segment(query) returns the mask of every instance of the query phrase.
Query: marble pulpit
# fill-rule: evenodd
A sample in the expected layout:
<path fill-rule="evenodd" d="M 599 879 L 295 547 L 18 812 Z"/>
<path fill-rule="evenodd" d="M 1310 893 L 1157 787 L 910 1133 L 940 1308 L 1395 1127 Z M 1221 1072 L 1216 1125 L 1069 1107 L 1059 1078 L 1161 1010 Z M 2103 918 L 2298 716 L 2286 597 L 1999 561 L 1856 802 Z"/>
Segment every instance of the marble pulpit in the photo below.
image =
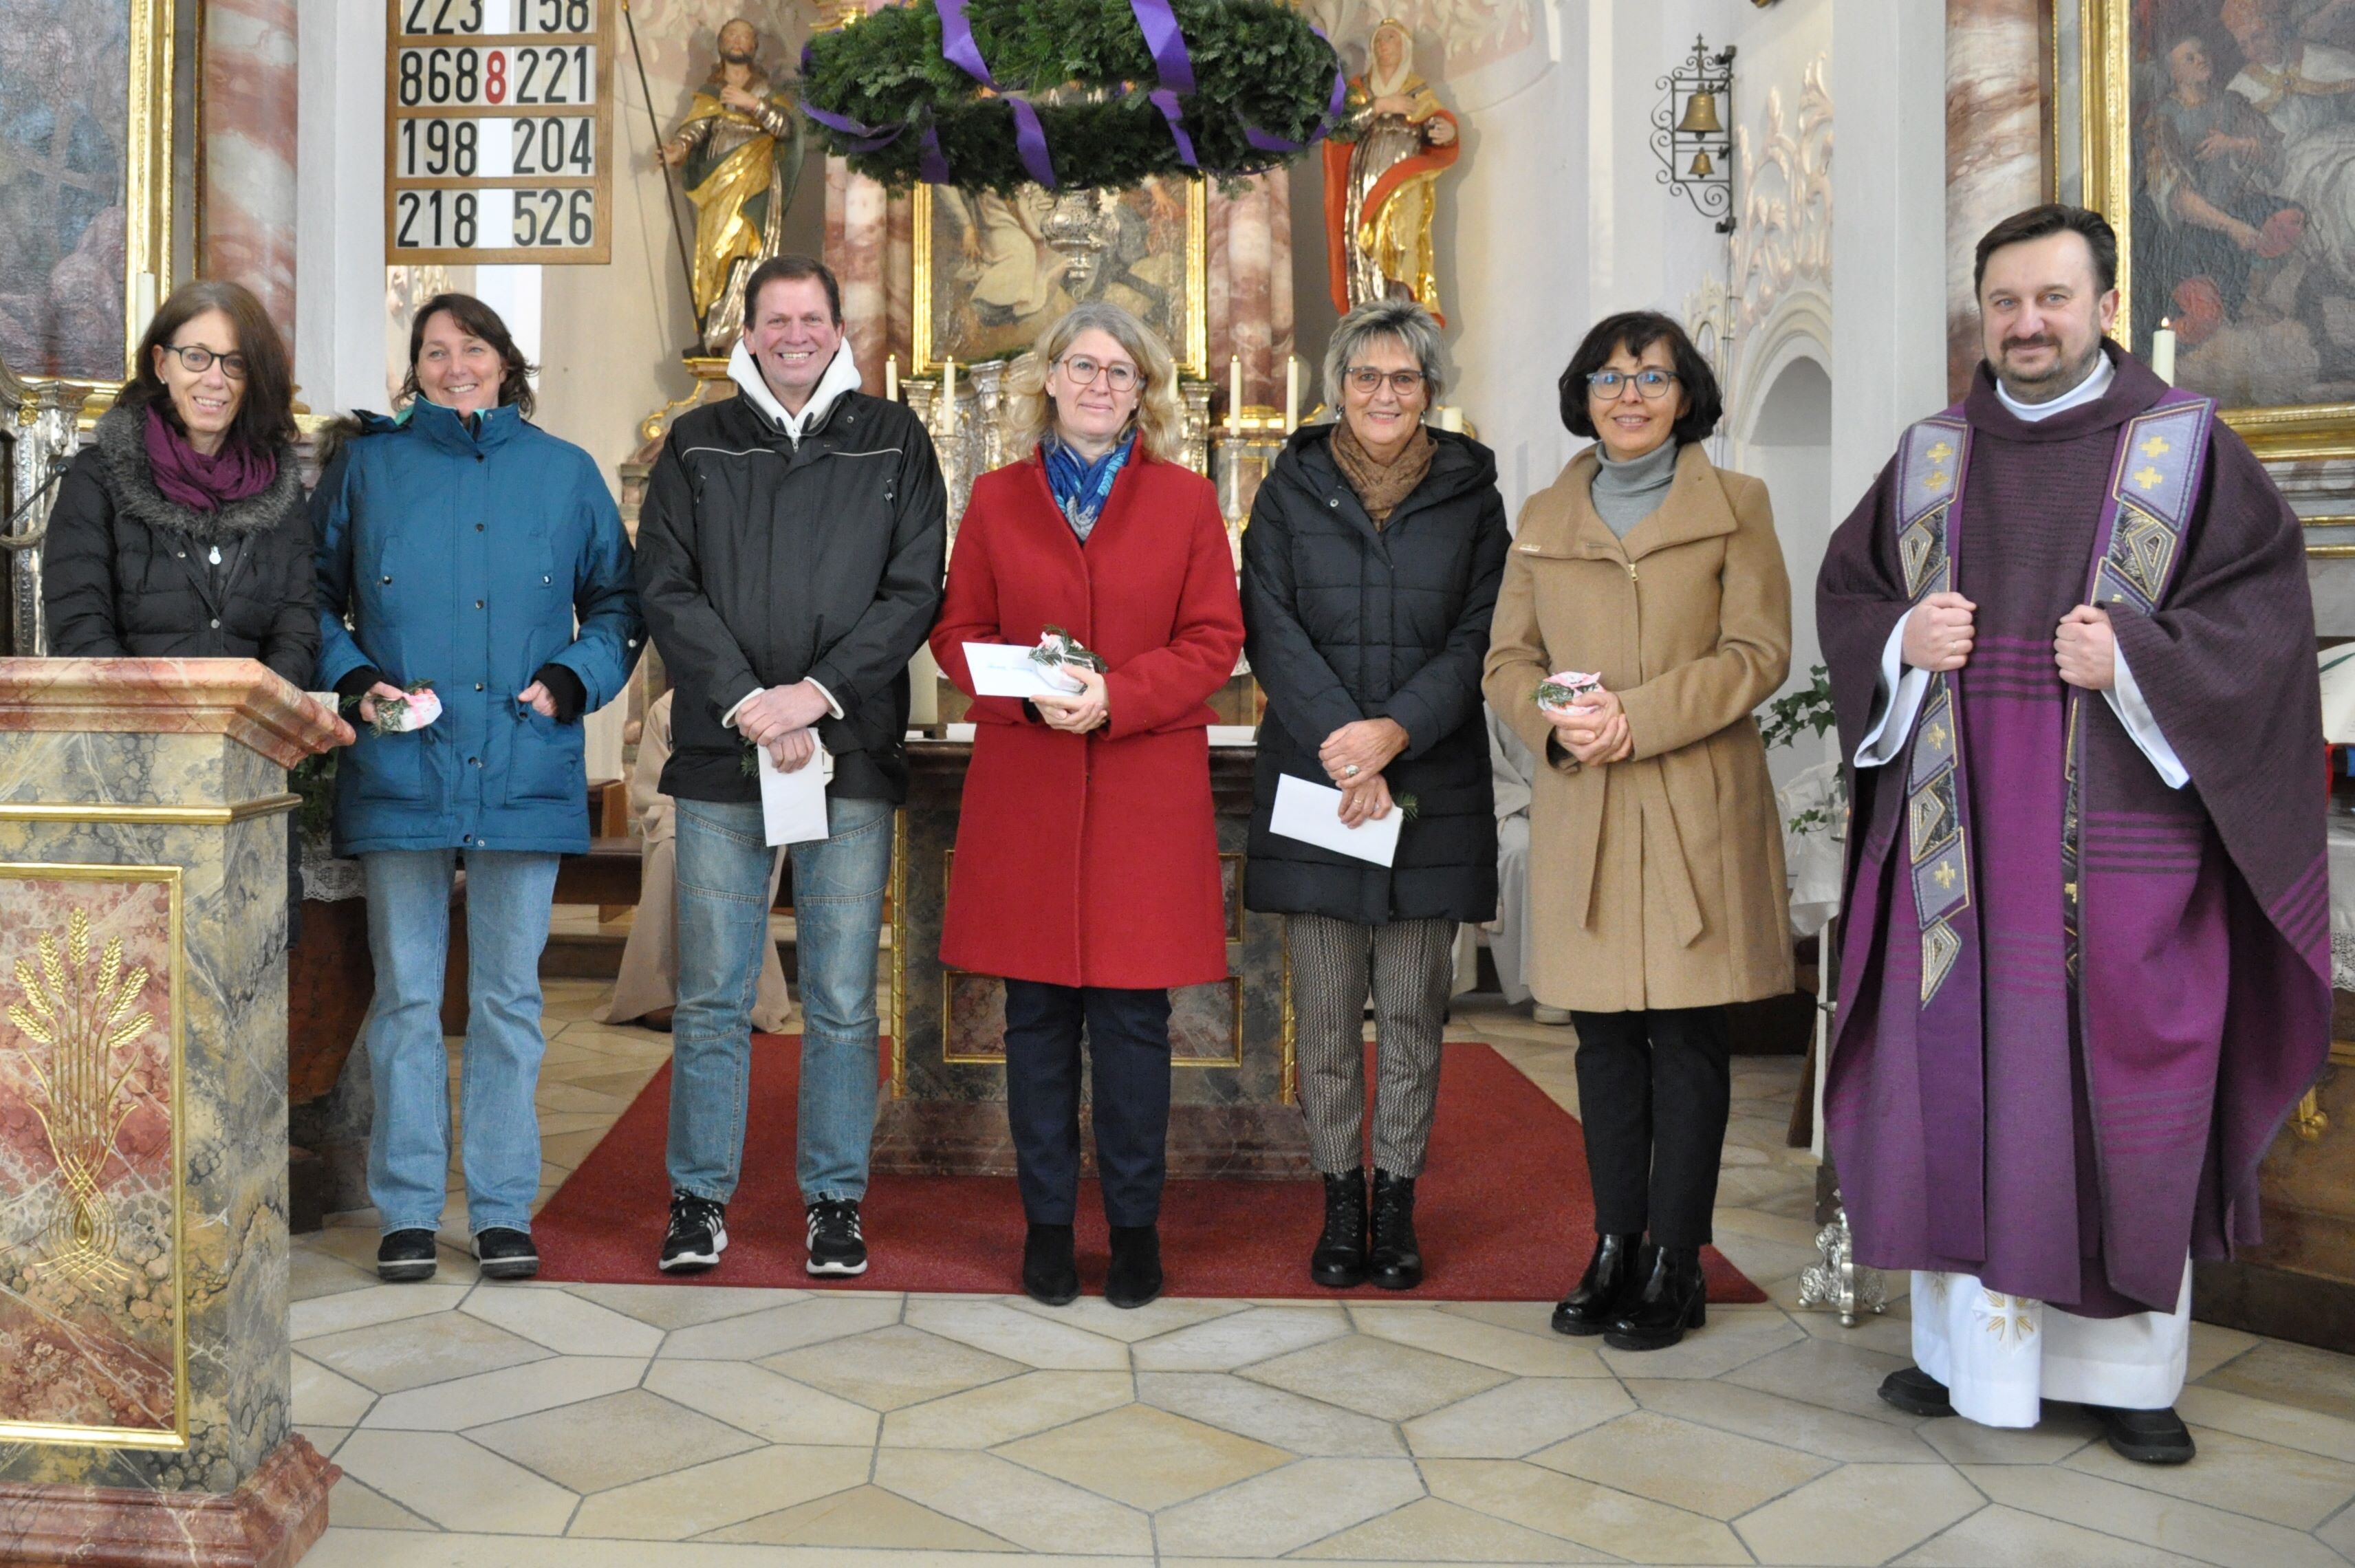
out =
<path fill-rule="evenodd" d="M 339 1472 L 292 1428 L 288 1310 L 285 969 L 290 766 L 351 736 L 331 712 L 251 660 L 0 658 L 0 1563 L 290 1565 L 325 1529 L 327 1491 Z"/>

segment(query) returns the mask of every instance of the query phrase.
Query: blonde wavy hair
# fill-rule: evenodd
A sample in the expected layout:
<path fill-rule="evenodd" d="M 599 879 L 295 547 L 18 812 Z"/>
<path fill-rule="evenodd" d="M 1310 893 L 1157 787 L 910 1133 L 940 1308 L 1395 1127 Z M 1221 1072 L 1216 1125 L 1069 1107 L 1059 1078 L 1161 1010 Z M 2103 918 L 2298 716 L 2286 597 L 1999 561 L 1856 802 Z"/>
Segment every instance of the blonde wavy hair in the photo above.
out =
<path fill-rule="evenodd" d="M 1183 418 L 1174 359 L 1159 337 L 1129 311 L 1107 301 L 1080 304 L 1056 322 L 1008 370 L 1007 416 L 1012 450 L 1026 453 L 1043 440 L 1054 421 L 1053 400 L 1045 386 L 1049 370 L 1083 333 L 1099 329 L 1114 338 L 1134 361 L 1141 373 L 1137 406 L 1130 421 L 1145 453 L 1173 462 L 1182 449 Z"/>

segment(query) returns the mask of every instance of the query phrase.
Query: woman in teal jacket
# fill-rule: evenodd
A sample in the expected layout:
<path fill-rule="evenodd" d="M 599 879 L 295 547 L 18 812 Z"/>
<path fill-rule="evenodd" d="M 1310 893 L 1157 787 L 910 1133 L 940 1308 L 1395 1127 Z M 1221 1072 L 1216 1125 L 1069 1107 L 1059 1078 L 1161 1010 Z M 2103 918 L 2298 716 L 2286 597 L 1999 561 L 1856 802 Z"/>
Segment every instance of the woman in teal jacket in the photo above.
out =
<path fill-rule="evenodd" d="M 412 327 L 407 409 L 393 421 L 363 414 L 313 495 L 322 639 L 318 683 L 358 702 L 361 737 L 338 765 L 333 842 L 365 868 L 377 994 L 367 1033 L 376 1101 L 368 1185 L 380 1219 L 379 1275 L 391 1281 L 432 1276 L 450 1150 L 448 1067 L 439 1019 L 453 874 L 463 855 L 467 884 L 469 1008 L 461 1092 L 469 1228 L 486 1278 L 527 1277 L 538 1270 L 528 1221 L 541 1170 L 534 1091 L 544 1044 L 538 966 L 547 939 L 559 856 L 589 848 L 581 718 L 620 694 L 645 638 L 628 537 L 591 457 L 532 425 L 528 369 L 496 313 L 469 295 L 445 293 L 426 303 Z M 422 688 L 439 701 L 441 713 L 417 729 L 378 733 L 379 710 L 387 722 Z"/>

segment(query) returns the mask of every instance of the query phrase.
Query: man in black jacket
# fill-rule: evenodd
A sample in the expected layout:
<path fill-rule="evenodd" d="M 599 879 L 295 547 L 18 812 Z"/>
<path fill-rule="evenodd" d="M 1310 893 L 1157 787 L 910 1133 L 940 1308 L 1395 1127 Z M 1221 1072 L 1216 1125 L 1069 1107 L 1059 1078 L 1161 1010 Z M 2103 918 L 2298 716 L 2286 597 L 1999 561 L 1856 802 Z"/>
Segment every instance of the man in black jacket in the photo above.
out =
<path fill-rule="evenodd" d="M 864 395 L 842 325 L 838 283 L 820 261 L 787 255 L 765 261 L 747 282 L 747 325 L 730 364 L 740 396 L 691 411 L 675 422 L 655 465 L 640 521 L 636 571 L 647 618 L 675 690 L 672 752 L 660 787 L 676 799 L 679 967 L 667 1162 L 674 1196 L 659 1266 L 674 1273 L 711 1268 L 726 1245 L 724 1210 L 741 1174 L 750 1058 L 750 1010 L 767 922 L 770 866 L 752 748 L 765 748 L 782 770 L 827 765 L 828 838 L 792 846 L 799 976 L 805 1015 L 796 1173 L 807 1212 L 808 1273 L 855 1276 L 868 1266 L 858 1208 L 866 1189 L 878 1077 L 875 970 L 895 810 L 907 793 L 908 662 L 924 641 L 942 599 L 946 493 L 922 424 L 902 406 Z"/>

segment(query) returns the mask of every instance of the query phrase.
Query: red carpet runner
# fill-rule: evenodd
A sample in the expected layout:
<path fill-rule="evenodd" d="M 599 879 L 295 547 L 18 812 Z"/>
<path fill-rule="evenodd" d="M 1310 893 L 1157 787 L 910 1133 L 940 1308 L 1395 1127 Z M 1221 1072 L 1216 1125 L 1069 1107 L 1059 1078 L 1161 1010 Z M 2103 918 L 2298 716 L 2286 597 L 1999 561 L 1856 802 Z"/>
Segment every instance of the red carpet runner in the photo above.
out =
<path fill-rule="evenodd" d="M 1328 1292 L 1308 1280 L 1305 1259 L 1322 1223 L 1321 1189 L 1316 1182 L 1173 1181 L 1166 1192 L 1160 1225 L 1169 1294 L 1214 1297 L 1555 1299 L 1573 1283 L 1592 1247 L 1592 1201 L 1579 1124 L 1486 1044 L 1447 1045 L 1427 1171 L 1418 1187 L 1417 1227 L 1426 1263 L 1425 1283 L 1415 1292 Z M 668 1192 L 664 1160 L 671 1071 L 665 1066 L 534 1221 L 543 1279 L 580 1283 L 655 1283 Z M 1012 1178 L 877 1177 L 861 1211 L 873 1261 L 867 1275 L 845 1285 L 859 1289 L 1017 1294 L 1023 1218 Z M 743 1179 L 727 1213 L 730 1245 L 719 1270 L 677 1282 L 775 1287 L 806 1285 L 803 1211 L 794 1178 L 799 1039 L 756 1036 Z M 1108 1243 L 1092 1178 L 1082 1188 L 1078 1243 L 1084 1287 L 1100 1292 Z M 1703 1253 L 1713 1303 L 1759 1303 L 1766 1296 L 1712 1248 Z"/>

